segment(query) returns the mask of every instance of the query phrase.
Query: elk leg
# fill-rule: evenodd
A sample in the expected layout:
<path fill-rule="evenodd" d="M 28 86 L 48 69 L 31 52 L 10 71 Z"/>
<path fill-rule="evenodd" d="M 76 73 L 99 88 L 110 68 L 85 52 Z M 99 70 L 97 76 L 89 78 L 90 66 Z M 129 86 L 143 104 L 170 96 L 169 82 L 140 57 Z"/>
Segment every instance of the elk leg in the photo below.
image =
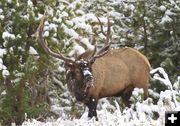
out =
<path fill-rule="evenodd" d="M 130 107 L 130 101 L 129 100 L 132 94 L 132 92 L 134 88 L 133 86 L 131 86 L 127 87 L 123 92 L 122 95 L 122 99 L 125 105 L 125 106 Z"/>
<path fill-rule="evenodd" d="M 95 120 L 98 120 L 97 115 L 96 109 L 97 105 L 97 99 L 93 98 L 90 98 L 86 105 L 87 105 L 87 106 L 89 109 L 88 117 L 92 118 L 93 116 L 97 119 Z"/>
<path fill-rule="evenodd" d="M 148 87 L 144 87 L 143 89 L 144 93 L 144 99 L 145 101 L 148 97 Z"/>

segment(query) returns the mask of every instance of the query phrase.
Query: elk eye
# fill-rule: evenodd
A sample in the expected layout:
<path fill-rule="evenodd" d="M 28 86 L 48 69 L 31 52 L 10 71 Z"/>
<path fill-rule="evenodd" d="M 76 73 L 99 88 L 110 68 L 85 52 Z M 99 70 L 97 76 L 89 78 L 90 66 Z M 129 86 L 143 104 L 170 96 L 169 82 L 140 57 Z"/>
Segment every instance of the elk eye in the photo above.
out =
<path fill-rule="evenodd" d="M 87 67 L 89 65 L 86 63 L 84 63 L 84 67 Z"/>
<path fill-rule="evenodd" d="M 88 66 L 88 62 L 84 61 L 81 65 L 81 67 L 87 67 Z"/>

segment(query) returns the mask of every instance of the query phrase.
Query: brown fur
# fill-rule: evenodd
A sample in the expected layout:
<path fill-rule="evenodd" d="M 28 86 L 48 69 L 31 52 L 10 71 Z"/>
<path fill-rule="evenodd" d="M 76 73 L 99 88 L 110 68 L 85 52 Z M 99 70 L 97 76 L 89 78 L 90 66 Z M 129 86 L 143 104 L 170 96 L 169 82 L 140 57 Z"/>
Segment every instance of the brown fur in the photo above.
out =
<path fill-rule="evenodd" d="M 106 36 L 105 46 L 104 46 L 98 51 L 92 51 L 88 51 L 83 54 L 74 60 L 61 54 L 56 53 L 49 49 L 45 43 L 42 33 L 43 33 L 44 21 L 44 15 L 41 20 L 40 24 L 37 30 L 37 36 L 39 44 L 41 45 L 46 53 L 54 57 L 59 59 L 64 60 L 67 67 L 68 68 L 66 76 L 67 84 L 70 91 L 75 95 L 76 99 L 83 102 L 88 106 L 89 110 L 88 116 L 93 118 L 93 116 L 97 117 L 97 113 L 96 110 L 98 99 L 104 97 L 117 96 L 121 96 L 125 104 L 129 106 L 129 99 L 134 88 L 136 87 L 143 88 L 144 92 L 144 98 L 148 98 L 148 87 L 149 77 L 150 65 L 146 57 L 136 50 L 132 48 L 125 48 L 113 49 L 109 50 L 111 42 L 109 42 L 111 35 L 110 36 L 111 27 L 110 20 L 108 17 L 107 35 L 103 30 L 101 21 L 97 18 L 100 24 L 102 33 Z"/>
<path fill-rule="evenodd" d="M 95 76 L 95 81 L 94 86 L 96 87 L 92 87 L 89 89 L 88 96 L 92 97 L 98 100 L 99 98 L 113 96 L 119 93 L 120 93 L 126 105 L 129 105 L 129 99 L 131 95 L 132 91 L 134 87 L 141 88 L 143 88 L 144 92 L 144 98 L 148 98 L 148 87 L 149 77 L 150 65 L 148 60 L 145 56 L 135 49 L 131 48 L 121 48 L 117 49 L 112 49 L 104 56 L 100 58 L 96 59 L 95 63 L 92 66 L 92 70 L 94 78 Z M 87 52 L 80 57 L 86 59 L 87 59 L 91 56 L 91 52 Z"/>

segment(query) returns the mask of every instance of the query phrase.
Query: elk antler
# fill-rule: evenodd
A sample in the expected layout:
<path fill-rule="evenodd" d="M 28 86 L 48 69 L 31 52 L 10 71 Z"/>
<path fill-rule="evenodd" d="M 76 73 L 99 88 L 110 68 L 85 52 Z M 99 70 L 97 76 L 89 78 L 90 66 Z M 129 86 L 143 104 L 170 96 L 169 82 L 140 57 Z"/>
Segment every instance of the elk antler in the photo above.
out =
<path fill-rule="evenodd" d="M 44 18 L 46 17 L 43 16 L 38 27 L 37 32 L 37 38 L 39 43 L 43 48 L 45 52 L 53 57 L 60 59 L 66 62 L 67 63 L 73 63 L 74 61 L 70 58 L 67 57 L 60 53 L 60 54 L 54 52 L 50 49 L 48 48 L 47 44 L 48 43 L 44 41 L 43 34 L 44 22 Z"/>
<path fill-rule="evenodd" d="M 104 32 L 103 28 L 102 23 L 98 17 L 97 18 L 98 20 L 100 25 L 102 34 L 106 36 L 106 41 L 104 46 L 97 52 L 95 51 L 97 51 L 97 47 L 95 45 L 95 48 L 93 52 L 93 54 L 89 61 L 91 62 L 95 60 L 97 58 L 104 56 L 109 50 L 111 43 L 110 41 L 109 43 L 110 37 L 110 33 L 111 29 L 109 16 L 108 19 L 107 33 Z"/>

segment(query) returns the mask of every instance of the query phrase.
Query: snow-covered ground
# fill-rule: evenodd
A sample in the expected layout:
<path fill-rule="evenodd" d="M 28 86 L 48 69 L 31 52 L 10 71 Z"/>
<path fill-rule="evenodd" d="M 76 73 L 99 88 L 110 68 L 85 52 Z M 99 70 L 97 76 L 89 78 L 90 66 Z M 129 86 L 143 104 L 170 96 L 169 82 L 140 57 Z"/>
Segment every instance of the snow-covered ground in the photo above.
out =
<path fill-rule="evenodd" d="M 137 102 L 134 107 L 136 108 L 132 109 L 134 108 L 129 108 L 125 109 L 122 111 L 120 111 L 119 106 L 117 103 L 118 102 L 114 102 L 116 103 L 115 109 L 116 108 L 113 112 L 110 112 L 108 109 L 108 104 L 103 104 L 103 109 L 97 111 L 99 121 L 95 121 L 95 118 L 89 119 L 87 117 L 88 112 L 86 111 L 82 116 L 80 119 L 73 119 L 71 120 L 66 117 L 66 115 L 63 116 L 58 118 L 57 120 L 53 120 L 45 122 L 41 122 L 34 119 L 25 121 L 22 125 L 23 126 L 122 126 L 128 126 L 137 125 L 137 126 L 141 125 L 145 125 L 150 126 L 150 125 L 155 126 L 163 126 L 165 122 L 165 111 L 170 111 L 179 109 L 175 107 L 174 103 L 170 102 L 170 99 L 164 97 L 160 100 L 159 101 L 157 105 L 152 104 L 152 100 L 150 99 L 147 100 L 142 103 Z M 160 115 L 158 115 L 158 119 L 154 119 L 152 118 L 156 112 L 157 113 Z M 167 104 L 166 106 L 163 102 L 163 98 L 164 100 L 166 99 L 167 100 Z"/>
<path fill-rule="evenodd" d="M 156 93 L 151 89 L 149 89 L 149 94 L 150 94 L 152 98 L 148 98 L 144 102 L 141 97 L 144 90 L 135 88 L 132 95 L 131 100 L 136 102 L 132 104 L 130 108 L 126 108 L 124 109 L 120 108 L 120 107 L 117 101 L 115 99 L 113 105 L 105 98 L 101 99 L 99 102 L 99 106 L 102 106 L 97 109 L 98 119 L 98 121 L 95 120 L 95 118 L 90 119 L 87 117 L 88 113 L 88 109 L 86 109 L 82 116 L 78 119 L 76 118 L 70 119 L 66 114 L 66 113 L 61 114 L 62 116 L 55 120 L 56 119 L 48 119 L 44 122 L 38 121 L 34 119 L 28 119 L 21 125 L 24 126 L 133 126 L 131 125 L 140 126 L 138 125 L 143 126 L 143 125 L 150 126 L 161 126 L 165 125 L 165 112 L 168 111 L 180 111 L 180 103 L 176 100 L 180 98 L 179 94 L 180 94 L 179 90 L 180 82 L 180 77 L 178 77 L 177 82 L 175 82 L 172 86 L 172 84 L 169 79 L 163 68 L 158 68 L 151 71 L 152 74 L 154 79 L 158 80 L 168 88 L 167 90 L 163 91 L 160 92 L 160 94 Z M 153 101 L 153 97 L 159 99 L 156 103 Z M 158 70 L 158 74 L 156 73 Z"/>

